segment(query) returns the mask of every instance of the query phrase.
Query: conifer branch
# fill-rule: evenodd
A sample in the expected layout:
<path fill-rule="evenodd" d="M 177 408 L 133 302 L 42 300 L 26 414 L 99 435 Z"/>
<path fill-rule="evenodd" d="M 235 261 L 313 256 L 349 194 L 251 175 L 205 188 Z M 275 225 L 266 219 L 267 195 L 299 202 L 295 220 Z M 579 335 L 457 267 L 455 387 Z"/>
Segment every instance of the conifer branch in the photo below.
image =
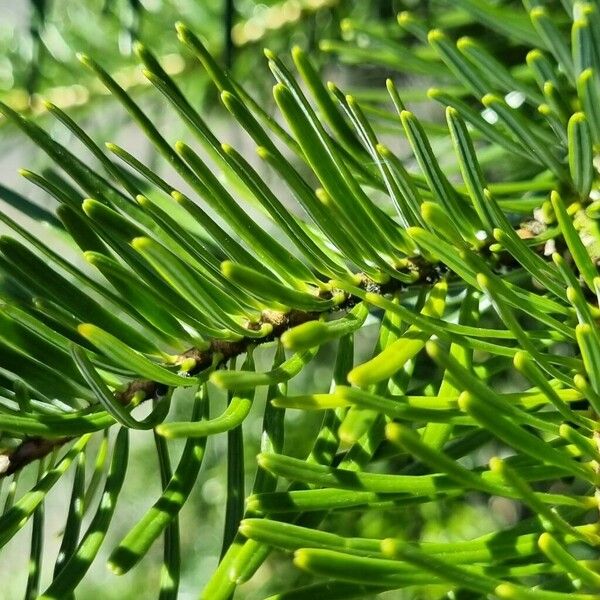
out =
<path fill-rule="evenodd" d="M 234 341 L 214 339 L 209 342 L 209 347 L 205 349 L 191 348 L 181 354 L 176 362 L 180 364 L 193 358 L 195 365 L 188 371 L 188 375 L 194 375 L 212 366 L 219 367 L 247 351 L 249 347 L 270 342 L 280 338 L 283 333 L 292 327 L 318 319 L 321 313 L 313 311 L 291 310 L 286 313 L 269 310 L 262 313 L 262 319 L 256 324 L 257 328 L 265 324 L 272 325 L 272 333 L 262 338 L 251 338 L 247 337 Z M 15 473 L 29 464 L 46 456 L 55 449 L 73 440 L 73 437 L 45 438 L 37 436 L 24 439 L 13 451 L 0 454 L 0 479 Z M 154 399 L 165 394 L 167 390 L 166 386 L 155 381 L 140 378 L 131 381 L 122 390 L 115 392 L 115 397 L 124 405 L 128 405 L 137 394 L 143 393 L 142 401 Z M 419 275 L 414 285 L 430 285 L 436 282 L 443 272 L 438 265 L 430 265 L 415 257 L 410 264 L 411 271 Z M 363 275 L 360 287 L 373 293 L 384 295 L 408 288 L 405 284 L 392 280 L 385 284 L 380 284 Z M 345 299 L 330 312 L 341 312 L 351 308 L 360 300 L 351 294 L 346 294 Z"/>
<path fill-rule="evenodd" d="M 0 478 L 7 477 L 19 471 L 31 463 L 41 459 L 48 455 L 55 449 L 74 439 L 69 437 L 55 438 L 45 438 L 37 436 L 23 440 L 12 452 L 8 453 L 0 454 Z"/>

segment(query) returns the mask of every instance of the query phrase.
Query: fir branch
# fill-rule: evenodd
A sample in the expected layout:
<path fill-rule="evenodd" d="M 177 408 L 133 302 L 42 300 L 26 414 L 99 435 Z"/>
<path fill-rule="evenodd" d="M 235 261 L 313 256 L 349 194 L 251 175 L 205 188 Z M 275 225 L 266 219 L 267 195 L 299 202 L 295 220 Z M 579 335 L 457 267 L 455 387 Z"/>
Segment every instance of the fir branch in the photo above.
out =
<path fill-rule="evenodd" d="M 291 328 L 308 322 L 317 320 L 322 313 L 315 311 L 306 311 L 294 309 L 284 313 L 272 310 L 263 310 L 261 319 L 252 326 L 259 330 L 263 325 L 269 325 L 273 328 L 270 334 L 261 338 L 246 337 L 235 341 L 216 339 L 210 341 L 207 349 L 192 348 L 181 354 L 175 362 L 179 364 L 192 359 L 195 365 L 188 371 L 188 375 L 194 375 L 212 366 L 220 367 L 230 360 L 244 353 L 252 346 L 261 345 L 281 338 L 284 333 Z M 126 406 L 138 392 L 143 391 L 146 399 L 154 398 L 165 393 L 165 386 L 156 382 L 145 379 L 136 379 L 128 384 L 124 389 L 116 393 L 118 400 Z M 410 268 L 413 273 L 418 273 L 417 279 L 411 288 L 426 285 L 431 285 L 438 281 L 444 271 L 437 265 L 431 265 L 417 257 L 410 261 Z M 382 284 L 375 282 L 365 275 L 361 275 L 360 289 L 383 296 L 407 289 L 409 286 L 395 280 Z M 326 311 L 339 313 L 352 307 L 361 300 L 352 294 L 345 293 L 345 299 L 334 308 Z M 332 295 L 331 291 L 326 295 L 320 294 L 323 298 Z"/>
<path fill-rule="evenodd" d="M 212 366 L 219 367 L 225 364 L 230 360 L 245 353 L 252 346 L 268 343 L 280 338 L 290 328 L 318 319 L 321 313 L 313 311 L 291 310 L 285 313 L 269 310 L 263 311 L 261 320 L 254 325 L 258 328 L 268 323 L 272 328 L 271 334 L 262 338 L 253 338 L 247 337 L 234 341 L 215 339 L 211 340 L 207 349 L 191 348 L 181 354 L 175 362 L 181 364 L 192 359 L 195 365 L 188 371 L 188 375 L 195 375 Z M 56 449 L 75 439 L 71 437 L 55 438 L 32 437 L 24 440 L 12 451 L 0 454 L 0 479 L 19 471 L 32 462 L 43 458 Z M 159 398 L 168 392 L 168 387 L 156 381 L 141 378 L 130 381 L 121 391 L 115 392 L 115 397 L 125 406 L 143 393 L 142 401 Z M 412 287 L 425 284 L 430 285 L 436 282 L 443 272 L 437 265 L 430 265 L 418 258 L 409 262 L 412 273 L 418 273 L 418 279 Z M 381 295 L 390 294 L 408 288 L 405 284 L 392 280 L 385 284 L 378 284 L 362 274 L 360 288 Z M 352 308 L 360 299 L 351 294 L 345 294 L 345 299 L 333 309 L 327 312 L 341 312 Z"/>
<path fill-rule="evenodd" d="M 52 452 L 73 439 L 69 437 L 55 438 L 45 438 L 37 436 L 24 439 L 11 453 L 0 454 L 0 478 L 7 477 L 14 474 L 33 462 L 44 458 Z"/>
<path fill-rule="evenodd" d="M 197 375 L 209 367 L 220 368 L 229 361 L 247 352 L 249 348 L 278 340 L 287 331 L 293 327 L 318 320 L 322 313 L 315 311 L 306 311 L 294 309 L 287 312 L 268 310 L 263 311 L 261 319 L 252 326 L 259 330 L 263 325 L 269 325 L 273 328 L 269 335 L 261 338 L 246 337 L 234 341 L 218 339 L 211 339 L 207 348 L 191 348 L 180 354 L 174 363 L 179 365 L 194 360 L 193 365 L 187 372 L 188 376 Z M 420 255 L 406 260 L 404 269 L 417 277 L 411 286 L 393 279 L 383 284 L 374 281 L 363 273 L 357 276 L 360 280 L 358 287 L 367 292 L 384 296 L 400 291 L 434 285 L 446 272 L 446 268 L 440 263 L 429 263 Z M 50 439 L 36 437 L 26 439 L 9 453 L 0 454 L 0 479 L 15 473 L 29 464 L 46 456 L 55 449 L 73 440 L 69 437 Z M 149 379 L 139 378 L 131 381 L 115 393 L 116 399 L 126 407 L 135 399 L 139 402 L 158 399 L 168 393 L 168 386 Z M 350 293 L 343 292 L 345 297 L 337 306 L 324 312 L 330 313 L 347 311 L 360 302 L 360 298 Z M 504 270 L 519 266 L 510 256 L 505 256 L 502 265 Z M 483 246 L 478 252 L 483 256 L 489 253 L 489 248 Z M 332 295 L 336 290 L 319 295 L 324 298 Z M 4 464 L 6 469 L 2 470 Z"/>

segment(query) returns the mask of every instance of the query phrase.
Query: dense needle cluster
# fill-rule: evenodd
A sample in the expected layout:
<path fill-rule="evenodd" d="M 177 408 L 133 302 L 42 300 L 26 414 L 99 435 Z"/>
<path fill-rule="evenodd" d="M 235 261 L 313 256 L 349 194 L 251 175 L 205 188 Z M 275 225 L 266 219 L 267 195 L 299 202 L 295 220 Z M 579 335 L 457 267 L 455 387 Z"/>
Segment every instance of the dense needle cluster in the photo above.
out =
<path fill-rule="evenodd" d="M 394 83 L 350 94 L 323 82 L 307 52 L 295 47 L 290 60 L 266 50 L 278 117 L 274 117 L 213 59 L 197 36 L 178 23 L 178 38 L 211 78 L 230 117 L 250 136 L 279 185 L 273 188 L 239 151 L 221 141 L 148 48 L 135 45 L 145 76 L 187 126 L 202 155 L 187 141 L 171 142 L 123 87 L 90 56 L 79 57 L 124 107 L 161 157 L 192 192 L 183 193 L 120 145 L 100 146 L 58 107 L 48 102 L 46 109 L 86 147 L 90 156 L 78 157 L 35 123 L 2 103 L 0 111 L 37 144 L 64 173 L 21 173 L 58 201 L 56 225 L 96 272 L 72 264 L 3 213 L 0 218 L 14 233 L 0 238 L 0 428 L 4 447 L 0 471 L 14 480 L 0 521 L 0 547 L 34 519 L 27 597 L 66 598 L 78 586 L 97 554 L 111 521 L 126 474 L 129 430 L 154 430 L 163 493 L 112 551 L 108 565 L 116 575 L 134 568 L 160 537 L 165 549 L 159 597 L 177 598 L 180 568 L 178 514 L 198 481 L 209 437 L 227 432 L 228 495 L 222 557 L 200 597 L 225 600 L 256 573 L 275 549 L 308 575 L 297 589 L 280 584 L 276 598 L 352 598 L 395 590 L 398 598 L 594 599 L 600 594 L 599 518 L 600 410 L 600 192 L 596 167 L 600 138 L 600 4 L 596 2 L 500 2 L 462 0 L 432 3 L 425 15 L 402 12 L 394 23 L 343 22 L 344 42 L 323 40 L 320 47 L 349 63 L 368 63 L 414 76 L 416 88 Z M 459 511 L 475 502 L 492 507 L 500 499 L 515 509 L 514 520 L 483 536 L 452 541 L 428 539 L 423 527 L 391 528 L 388 537 L 351 536 L 342 515 L 421 515 L 432 509 Z M 69 471 L 75 471 L 61 549 L 51 582 L 40 582 L 43 541 L 39 522 L 45 495 Z M 294 457 L 284 445 L 286 409 L 322 412 L 323 420 L 308 457 Z M 287 382 L 300 373 L 326 344 L 336 345 L 330 391 L 288 394 Z M 260 453 L 254 463 L 244 465 L 242 428 L 259 387 L 268 387 Z M 367 360 L 355 361 L 353 340 L 373 321 L 379 329 L 375 346 Z M 17 473 L 38 460 L 40 478 L 31 490 L 13 498 Z M 445 108 L 445 123 L 420 118 L 406 106 L 433 100 Z M 92 436 L 104 436 L 96 462 L 98 477 L 85 478 L 86 449 Z M 255 370 L 254 354 L 275 345 L 272 370 Z M 228 405 L 222 414 L 210 414 L 211 398 L 217 387 L 228 391 Z M 187 438 L 178 464 L 170 466 L 168 439 Z M 192 399 L 188 421 L 168 417 L 173 404 Z M 389 134 L 403 139 L 404 152 L 390 149 Z M 256 473 L 252 490 L 244 491 L 245 472 Z M 269 234 L 252 217 L 260 213 L 271 225 Z M 87 529 L 82 528 L 84 510 L 96 511 Z M 89 503 L 102 479 L 101 501 Z"/>

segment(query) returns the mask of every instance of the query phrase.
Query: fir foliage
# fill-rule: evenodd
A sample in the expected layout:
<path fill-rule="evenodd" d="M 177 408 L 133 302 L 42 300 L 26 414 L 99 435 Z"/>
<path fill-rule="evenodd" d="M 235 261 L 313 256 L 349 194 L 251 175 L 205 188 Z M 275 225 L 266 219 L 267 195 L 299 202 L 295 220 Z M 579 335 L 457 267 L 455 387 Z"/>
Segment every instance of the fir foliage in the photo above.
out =
<path fill-rule="evenodd" d="M 278 115 L 274 116 L 213 59 L 198 36 L 180 22 L 176 28 L 184 52 L 201 63 L 234 121 L 251 137 L 277 184 L 268 183 L 242 154 L 220 140 L 147 46 L 134 46 L 145 76 L 189 128 L 189 139 L 172 143 L 128 92 L 91 56 L 79 58 L 124 108 L 189 191 L 179 190 L 124 148 L 91 139 L 62 109 L 49 104 L 48 111 L 85 145 L 90 154 L 81 158 L 4 103 L 0 111 L 44 151 L 69 180 L 23 171 L 23 175 L 59 201 L 55 230 L 69 237 L 91 269 L 72 264 L 3 213 L 0 218 L 14 233 L 1 237 L 0 388 L 1 472 L 14 482 L 23 468 L 38 469 L 37 484 L 16 496 L 12 484 L 0 522 L 2 547 L 33 520 L 27 597 L 69 598 L 98 554 L 127 476 L 129 429 L 153 430 L 163 492 L 111 550 L 108 566 L 118 576 L 135 568 L 156 542 L 165 546 L 158 598 L 177 597 L 181 564 L 178 515 L 202 474 L 202 462 L 211 437 L 227 431 L 227 497 L 221 560 L 199 597 L 226 600 L 277 551 L 307 575 L 297 584 L 280 581 L 278 599 L 368 597 L 391 589 L 397 598 L 487 598 L 549 600 L 598 598 L 600 591 L 598 492 L 600 385 L 600 245 L 597 153 L 600 146 L 600 2 L 458 1 L 426 3 L 392 21 L 343 21 L 344 41 L 321 40 L 321 49 L 351 63 L 370 63 L 377 72 L 414 74 L 416 87 L 395 84 L 350 92 L 322 80 L 308 52 L 296 47 L 289 58 L 266 50 Z M 513 519 L 496 516 L 495 530 L 478 537 L 431 537 L 419 523 L 429 511 L 462 514 L 475 505 L 508 508 Z M 72 495 L 66 499 L 61 551 L 51 580 L 42 581 L 44 501 L 58 481 L 72 472 Z M 284 445 L 287 410 L 318 412 L 323 420 L 305 457 Z M 243 424 L 261 387 L 268 389 L 258 458 L 244 461 Z M 298 395 L 286 385 L 334 345 L 332 378 Z M 355 361 L 354 340 L 374 323 L 379 331 L 370 356 Z M 420 117 L 406 106 L 435 102 L 444 107 L 446 123 Z M 227 391 L 227 406 L 220 415 L 210 408 L 217 387 Z M 94 476 L 84 477 L 87 448 L 98 451 Z M 257 370 L 255 358 L 274 346 L 273 366 Z M 171 460 L 173 438 L 186 438 L 180 458 Z M 354 537 L 351 517 L 374 524 Z M 190 418 L 177 422 L 169 415 L 183 403 Z M 393 151 L 389 134 L 403 139 L 403 151 Z M 392 525 L 400 515 L 410 515 L 403 530 Z M 252 489 L 244 490 L 245 474 L 255 474 Z"/>

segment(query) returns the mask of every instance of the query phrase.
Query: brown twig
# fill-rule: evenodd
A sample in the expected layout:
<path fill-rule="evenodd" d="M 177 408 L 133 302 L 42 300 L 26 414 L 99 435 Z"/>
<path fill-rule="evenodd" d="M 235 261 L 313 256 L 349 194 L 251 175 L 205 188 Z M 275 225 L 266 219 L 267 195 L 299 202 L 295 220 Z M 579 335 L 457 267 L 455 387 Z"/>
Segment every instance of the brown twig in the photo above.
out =
<path fill-rule="evenodd" d="M 271 334 L 262 338 L 244 338 L 234 341 L 213 339 L 207 349 L 192 348 L 180 355 L 179 363 L 191 358 L 196 362 L 189 374 L 196 374 L 212 366 L 216 357 L 218 357 L 217 367 L 246 352 L 250 346 L 267 343 L 281 337 L 284 332 L 290 328 L 318 318 L 320 313 L 311 311 L 292 310 L 286 313 L 265 310 L 257 327 L 268 323 L 272 328 Z M 10 453 L 0 454 L 0 478 L 13 474 L 35 460 L 43 458 L 56 448 L 65 444 L 75 438 L 69 437 L 50 439 L 39 437 L 31 437 L 23 440 L 20 445 Z M 127 384 L 125 388 L 115 393 L 116 398 L 124 405 L 128 405 L 139 391 L 143 392 L 144 400 L 154 399 L 166 393 L 167 389 L 163 384 L 147 379 L 135 379 Z M 438 266 L 428 264 L 416 259 L 410 263 L 410 270 L 418 275 L 418 281 L 412 285 L 432 284 L 442 276 Z M 385 285 L 377 284 L 365 276 L 360 285 L 363 289 L 384 295 L 407 287 L 395 280 Z M 360 300 L 348 293 L 343 301 L 332 310 L 340 311 L 348 310 Z"/>
<path fill-rule="evenodd" d="M 263 344 L 278 338 L 289 328 L 318 318 L 319 313 L 293 310 L 288 313 L 281 313 L 273 311 L 263 311 L 259 325 L 270 324 L 273 328 L 270 334 L 262 338 L 245 338 L 235 341 L 217 339 L 211 340 L 209 348 L 201 350 L 193 347 L 180 355 L 178 363 L 192 358 L 195 362 L 195 366 L 187 373 L 194 375 L 213 365 L 214 359 L 218 357 L 217 367 L 242 354 L 252 345 Z M 125 405 L 131 401 L 136 393 L 142 391 L 146 399 L 153 398 L 161 395 L 166 391 L 166 387 L 156 382 L 145 379 L 137 379 L 130 382 L 126 388 L 116 393 L 116 397 Z M 347 301 L 340 309 L 348 308 Z"/>
<path fill-rule="evenodd" d="M 74 438 L 67 437 L 50 439 L 39 437 L 32 437 L 24 439 L 19 446 L 9 454 L 0 454 L 0 478 L 9 476 L 20 470 L 29 464 L 46 456 L 51 453 L 54 449 L 63 445 Z"/>
<path fill-rule="evenodd" d="M 270 334 L 262 338 L 245 338 L 235 341 L 231 341 L 216 339 L 212 340 L 208 349 L 202 350 L 193 348 L 180 355 L 180 362 L 190 358 L 195 361 L 195 365 L 189 372 L 190 376 L 212 366 L 216 355 L 220 357 L 217 367 L 246 352 L 250 346 L 267 343 L 279 338 L 287 330 L 295 326 L 317 319 L 320 313 L 312 311 L 291 310 L 286 313 L 275 311 L 267 310 L 262 312 L 261 320 L 256 324 L 257 329 L 266 324 L 271 325 L 272 329 Z M 155 397 L 162 394 L 166 389 L 163 385 L 144 379 L 133 380 L 124 390 L 117 393 L 116 397 L 124 404 L 130 403 L 136 393 L 143 390 L 146 399 Z M 440 279 L 442 272 L 437 265 L 430 265 L 414 258 L 409 268 L 418 274 L 418 280 L 413 285 L 434 283 Z M 384 295 L 406 288 L 406 286 L 395 280 L 383 285 L 374 282 L 364 275 L 360 287 L 370 292 Z M 351 294 L 347 294 L 343 302 L 326 312 L 341 311 L 351 308 L 360 300 Z"/>

